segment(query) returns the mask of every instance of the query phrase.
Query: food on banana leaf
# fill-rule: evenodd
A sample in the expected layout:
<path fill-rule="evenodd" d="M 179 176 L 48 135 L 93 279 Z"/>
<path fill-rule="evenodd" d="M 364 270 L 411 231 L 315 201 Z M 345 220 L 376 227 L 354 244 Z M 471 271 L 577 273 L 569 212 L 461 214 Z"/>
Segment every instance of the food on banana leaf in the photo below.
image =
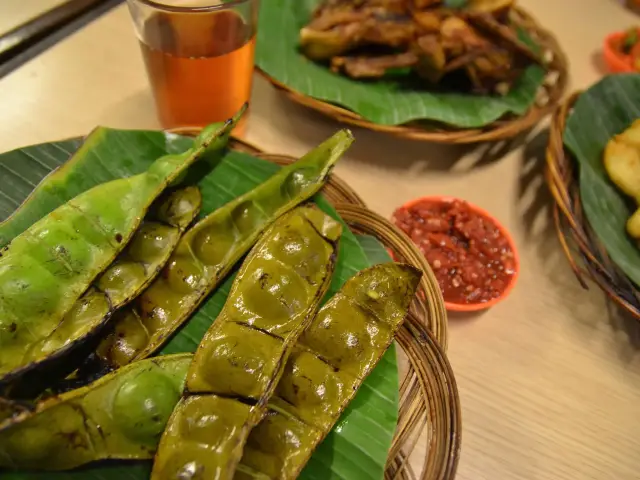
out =
<path fill-rule="evenodd" d="M 179 399 L 183 388 L 187 370 L 192 358 L 192 354 L 181 354 L 160 357 L 137 362 L 110 374 L 87 386 L 41 402 L 34 411 L 25 411 L 0 424 L 0 467 L 15 469 L 61 470 L 74 468 L 93 461 L 107 459 L 136 459 L 151 458 L 172 411 Z"/>
<path fill-rule="evenodd" d="M 640 119 L 634 122 L 627 130 L 611 139 L 606 146 L 604 154 L 604 163 L 605 169 L 610 179 L 621 191 L 635 200 L 636 204 L 640 207 Z M 635 239 L 640 239 L 640 208 L 628 219 L 626 226 L 628 234 Z"/>
<path fill-rule="evenodd" d="M 337 245 L 341 232 L 341 225 L 315 207 L 301 207 L 282 217 L 274 223 L 252 250 L 238 273 L 222 311 L 199 345 L 187 375 L 186 396 L 178 404 L 161 439 L 151 479 L 184 478 L 204 478 L 231 479 L 242 453 L 242 449 L 251 428 L 258 423 L 283 371 L 289 353 L 301 333 L 311 320 L 329 286 L 338 251 Z"/>
<path fill-rule="evenodd" d="M 0 382 L 12 380 L 9 372 L 19 365 L 26 349 L 49 336 L 94 280 L 125 247 L 135 232 L 147 210 L 164 189 L 180 178 L 187 168 L 206 153 L 222 150 L 230 132 L 242 113 L 241 111 L 235 119 L 224 124 L 214 124 L 204 129 L 192 148 L 180 155 L 167 155 L 158 159 L 142 174 L 101 184 L 79 195 L 35 223 L 0 252 Z"/>
<path fill-rule="evenodd" d="M 313 61 L 328 62 L 333 71 L 355 79 L 380 79 L 398 69 L 409 69 L 415 72 L 419 80 L 410 83 L 427 89 L 442 83 L 454 72 L 463 72 L 472 90 L 478 93 L 505 93 L 530 64 L 543 62 L 538 54 L 521 41 L 509 18 L 514 2 L 510 0 L 471 0 L 459 2 L 436 0 L 325 0 L 315 11 L 311 20 L 300 32 L 300 45 L 303 53 Z"/>
<path fill-rule="evenodd" d="M 404 320 L 422 273 L 410 265 L 388 263 L 374 266 L 359 273 L 346 282 L 342 289 L 323 307 L 302 335 L 290 356 L 264 419 L 251 431 L 235 479 L 263 478 L 284 480 L 296 478 L 317 446 L 330 431 L 347 405 L 352 400 L 361 384 L 391 343 L 397 330 Z"/>
<path fill-rule="evenodd" d="M 351 144 L 354 139 L 348 130 L 341 130 L 294 163 L 284 168 L 253 190 L 235 199 L 206 217 L 185 233 L 163 271 L 150 286 L 128 307 L 117 313 L 114 320 L 115 330 L 98 348 L 98 354 L 107 364 L 116 367 L 150 355 L 161 347 L 171 334 L 185 322 L 189 316 L 230 271 L 233 266 L 251 247 L 262 232 L 279 216 L 312 196 L 322 187 L 335 163 Z"/>
<path fill-rule="evenodd" d="M 147 217 L 125 248 L 111 265 L 98 277 L 94 283 L 76 303 L 50 334 L 29 345 L 21 356 L 16 355 L 10 358 L 5 364 L 13 360 L 13 369 L 4 378 L 14 376 L 39 367 L 39 363 L 52 360 L 52 356 L 60 356 L 66 354 L 81 342 L 99 331 L 109 320 L 113 312 L 135 298 L 155 277 L 167 261 L 178 242 L 182 231 L 189 225 L 198 214 L 202 200 L 198 187 L 187 187 L 169 193 L 161 198 L 150 209 Z"/>
<path fill-rule="evenodd" d="M 117 308 L 137 295 L 155 276 L 166 262 L 179 240 L 182 232 L 192 223 L 199 213 L 202 203 L 202 196 L 197 186 L 191 186 L 172 191 L 150 210 L 151 216 L 149 220 L 144 222 L 121 254 L 96 281 L 96 288 L 109 297 L 112 307 Z"/>
<path fill-rule="evenodd" d="M 171 411 L 178 402 L 193 355 L 184 354 L 158 357 L 137 362 L 116 371 L 88 386 L 42 402 L 32 412 L 15 402 L 5 402 L 15 416 L 11 421 L 0 422 L 0 467 L 48 470 L 70 469 L 99 459 L 118 459 L 141 460 L 151 458 Z M 243 460 L 255 458 L 272 464 L 267 455 L 274 455 L 273 465 L 280 465 L 279 454 L 287 455 L 281 444 L 275 443 L 276 452 L 256 452 L 254 443 L 266 434 L 260 432 L 286 429 L 301 438 L 307 437 L 312 441 L 317 440 L 316 432 L 276 405 L 290 401 L 286 393 L 300 389 L 299 397 L 312 393 L 309 403 L 291 402 L 290 409 L 296 412 L 297 418 L 310 419 L 318 417 L 318 424 L 327 425 L 333 407 L 322 404 L 336 394 L 334 402 L 342 401 L 344 391 L 327 389 L 328 381 L 322 385 L 327 393 L 319 398 L 313 382 L 327 370 L 327 366 L 308 353 L 308 345 L 316 345 L 310 326 L 304 334 L 312 339 L 306 345 L 299 339 L 294 351 L 298 361 L 291 357 L 285 370 L 289 376 L 297 364 L 302 369 L 301 384 L 281 378 L 265 418 L 250 435 Z M 334 299 L 348 297 L 362 304 L 400 293 L 403 284 L 412 291 L 411 275 L 418 274 L 402 265 L 386 264 L 363 271 L 347 282 Z M 224 438 L 230 428 L 245 421 L 255 410 L 234 400 L 212 395 L 189 395 L 182 410 L 183 416 L 202 415 L 203 405 L 210 411 L 224 411 L 225 415 L 212 424 L 206 424 L 192 436 L 197 441 Z M 391 298 L 373 304 L 380 317 L 389 318 L 404 314 L 390 303 Z M 261 472 L 242 464 L 236 474 L 237 478 L 261 478 Z M 363 378 L 378 360 L 365 353 L 364 358 L 373 359 L 359 376 Z M 346 379 L 355 370 L 344 362 L 333 362 L 346 372 Z M 381 339 L 367 340 L 373 350 L 384 342 L 384 333 Z M 310 449 L 304 447 L 296 461 L 303 464 Z M 327 358 L 342 357 L 339 350 Z M 361 335 L 356 337 L 359 348 L 363 344 Z M 402 310 L 402 301 L 397 297 L 396 304 Z M 331 312 L 320 313 L 326 320 Z M 0 414 L 4 404 L 0 398 Z M 77 422 L 79 416 L 87 422 Z M 342 313 L 345 307 L 335 308 Z M 318 324 L 319 315 L 312 323 Z M 276 331 L 281 326 L 275 322 Z M 368 329 L 368 335 L 376 329 Z"/>

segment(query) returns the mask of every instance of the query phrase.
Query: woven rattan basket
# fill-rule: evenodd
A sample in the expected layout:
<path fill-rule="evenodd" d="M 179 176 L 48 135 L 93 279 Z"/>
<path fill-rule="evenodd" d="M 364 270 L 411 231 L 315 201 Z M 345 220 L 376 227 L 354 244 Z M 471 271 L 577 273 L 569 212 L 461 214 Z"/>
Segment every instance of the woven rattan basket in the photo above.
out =
<path fill-rule="evenodd" d="M 347 109 L 305 95 L 288 87 L 257 67 L 259 73 L 294 102 L 301 104 L 344 123 L 408 139 L 453 144 L 471 143 L 509 139 L 531 128 L 556 108 L 565 90 L 568 79 L 568 61 L 554 35 L 540 26 L 532 16 L 520 8 L 514 8 L 511 14 L 513 22 L 525 29 L 534 40 L 542 47 L 547 69 L 547 73 L 542 90 L 539 94 L 535 104 L 522 116 L 506 116 L 495 122 L 482 128 L 468 129 L 461 129 L 441 124 L 435 123 L 430 127 L 423 122 L 419 124 L 410 122 L 402 125 L 384 125 L 376 124 Z"/>
<path fill-rule="evenodd" d="M 563 144 L 563 135 L 567 119 L 580 94 L 578 91 L 565 101 L 554 115 L 551 125 L 549 143 L 547 149 L 547 161 L 546 178 L 555 201 L 554 215 L 557 232 L 564 251 L 577 278 L 584 288 L 588 289 L 587 278 L 596 282 L 612 300 L 640 320 L 640 291 L 611 260 L 586 219 L 582 208 L 579 190 L 576 161 Z"/>
<path fill-rule="evenodd" d="M 424 276 L 410 314 L 396 337 L 402 361 L 406 360 L 407 369 L 400 383 L 400 406 L 398 427 L 393 441 L 385 475 L 387 479 L 449 480 L 454 478 L 459 457 L 461 434 L 459 399 L 455 379 L 445 353 L 447 338 L 447 318 L 443 300 L 434 275 L 424 258 L 405 235 L 385 219 L 367 209 L 358 195 L 343 181 L 333 174 L 322 192 L 354 231 L 375 236 L 386 247 L 393 251 L 398 260 L 414 264 L 423 270 Z M 231 143 L 231 148 L 246 152 L 263 159 L 283 165 L 296 160 L 289 156 L 265 154 L 255 147 L 235 138 Z M 416 447 L 418 438 L 426 427 L 430 434 L 424 451 L 419 455 L 423 460 L 422 465 L 409 465 L 408 458 Z"/>

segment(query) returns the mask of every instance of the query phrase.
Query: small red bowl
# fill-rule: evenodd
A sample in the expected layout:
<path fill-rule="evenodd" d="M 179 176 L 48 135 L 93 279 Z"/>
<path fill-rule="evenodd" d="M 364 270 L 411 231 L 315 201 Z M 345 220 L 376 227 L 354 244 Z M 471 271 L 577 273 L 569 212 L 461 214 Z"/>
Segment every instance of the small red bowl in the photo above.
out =
<path fill-rule="evenodd" d="M 626 56 L 622 54 L 616 49 L 616 45 L 626 34 L 626 32 L 616 32 L 608 35 L 605 39 L 603 46 L 603 56 L 608 69 L 613 73 L 618 73 L 635 72 L 630 56 Z"/>
<path fill-rule="evenodd" d="M 424 196 L 410 201 L 399 207 L 407 209 L 412 207 L 421 202 L 436 203 L 450 203 L 456 200 L 462 201 L 475 213 L 487 219 L 496 226 L 507 241 L 509 247 L 513 253 L 514 267 L 514 272 L 509 283 L 500 296 L 483 303 L 464 304 L 456 303 L 445 300 L 445 306 L 447 310 L 458 312 L 473 312 L 488 309 L 505 299 L 510 293 L 516 284 L 520 269 L 520 260 L 512 236 L 504 226 L 493 216 L 483 209 L 465 200 L 446 196 Z"/>

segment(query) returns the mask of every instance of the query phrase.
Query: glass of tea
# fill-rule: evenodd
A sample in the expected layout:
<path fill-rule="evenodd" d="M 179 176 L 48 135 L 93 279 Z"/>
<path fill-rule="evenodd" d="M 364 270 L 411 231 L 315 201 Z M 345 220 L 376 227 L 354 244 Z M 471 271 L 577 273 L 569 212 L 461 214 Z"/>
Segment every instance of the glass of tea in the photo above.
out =
<path fill-rule="evenodd" d="M 258 8 L 258 0 L 127 0 L 140 43 L 161 124 L 165 128 L 200 126 L 230 118 L 249 99 L 251 90 Z M 235 133 L 243 133 L 246 116 L 236 129 Z"/>

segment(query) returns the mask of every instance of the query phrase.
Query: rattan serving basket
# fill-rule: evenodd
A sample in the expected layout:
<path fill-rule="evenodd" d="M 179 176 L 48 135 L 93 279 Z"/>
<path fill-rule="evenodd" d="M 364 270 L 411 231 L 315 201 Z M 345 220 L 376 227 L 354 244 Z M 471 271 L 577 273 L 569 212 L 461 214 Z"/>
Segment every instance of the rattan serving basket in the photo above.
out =
<path fill-rule="evenodd" d="M 400 138 L 441 143 L 458 144 L 505 140 L 513 137 L 531 128 L 547 115 L 554 111 L 563 96 L 568 80 L 568 61 L 557 40 L 553 34 L 539 25 L 537 21 L 523 9 L 516 7 L 511 12 L 512 21 L 525 30 L 537 44 L 541 46 L 547 69 L 547 74 L 542 88 L 534 105 L 522 116 L 509 115 L 481 128 L 463 129 L 433 122 L 430 126 L 424 122 L 417 123 L 411 122 L 400 125 L 382 125 L 374 123 L 347 109 L 319 100 L 296 91 L 275 79 L 259 68 L 255 69 L 280 91 L 293 101 L 310 108 L 341 122 L 367 129 L 393 135 Z"/>
<path fill-rule="evenodd" d="M 555 224 L 562 247 L 579 282 L 584 288 L 588 289 L 587 279 L 592 280 L 615 302 L 640 320 L 640 292 L 633 282 L 614 264 L 595 234 L 583 212 L 579 189 L 576 160 L 564 144 L 563 139 L 566 122 L 581 92 L 577 92 L 565 101 L 553 116 L 547 153 L 546 179 L 555 200 L 554 211 Z"/>
<path fill-rule="evenodd" d="M 333 174 L 322 192 L 334 206 L 353 231 L 374 236 L 386 247 L 392 251 L 397 260 L 410 263 L 422 269 L 424 273 L 418 294 L 403 326 L 396 337 L 402 364 L 406 363 L 407 367 L 400 383 L 400 405 L 398 425 L 391 449 L 385 474 L 385 479 L 449 480 L 454 478 L 459 457 L 461 437 L 461 421 L 459 399 L 455 379 L 445 353 L 447 342 L 447 318 L 443 300 L 436 279 L 424 258 L 407 237 L 388 221 L 367 209 L 360 197 L 343 181 Z M 230 144 L 232 148 L 281 165 L 292 163 L 295 159 L 289 156 L 266 154 L 244 141 L 233 139 Z M 423 450 L 417 454 L 421 460 L 421 465 L 409 464 L 409 457 L 419 445 Z M 417 441 L 426 427 L 429 433 L 426 444 Z"/>

